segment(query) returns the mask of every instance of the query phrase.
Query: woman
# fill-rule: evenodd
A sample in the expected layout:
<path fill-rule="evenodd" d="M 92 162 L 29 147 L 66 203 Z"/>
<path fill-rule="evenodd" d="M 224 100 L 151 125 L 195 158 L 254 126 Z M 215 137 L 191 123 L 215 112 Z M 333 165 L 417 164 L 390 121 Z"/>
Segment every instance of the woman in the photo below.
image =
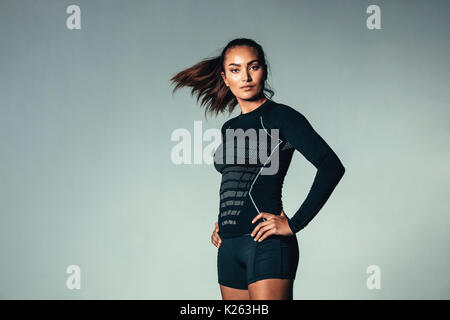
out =
<path fill-rule="evenodd" d="M 309 223 L 325 203 L 345 172 L 343 165 L 330 147 L 314 130 L 303 115 L 292 107 L 272 101 L 273 91 L 267 88 L 267 65 L 262 47 L 251 39 L 239 38 L 229 42 L 218 57 L 204 60 L 172 77 L 171 81 L 177 84 L 174 91 L 183 86 L 192 86 L 192 93 L 198 92 L 198 97 L 203 96 L 201 105 L 206 104 L 206 111 L 218 113 L 228 110 L 230 115 L 238 103 L 242 111 L 239 115 L 226 121 L 221 128 L 222 142 L 214 154 L 214 168 L 222 174 L 219 214 L 211 239 L 212 243 L 218 248 L 217 261 L 218 280 L 223 299 L 293 299 L 293 284 L 298 266 L 299 254 L 296 234 Z M 294 150 L 298 151 L 318 169 L 309 193 L 297 212 L 290 219 L 283 211 L 281 197 L 283 181 L 292 158 Z M 265 92 L 270 93 L 270 98 L 266 97 Z"/>

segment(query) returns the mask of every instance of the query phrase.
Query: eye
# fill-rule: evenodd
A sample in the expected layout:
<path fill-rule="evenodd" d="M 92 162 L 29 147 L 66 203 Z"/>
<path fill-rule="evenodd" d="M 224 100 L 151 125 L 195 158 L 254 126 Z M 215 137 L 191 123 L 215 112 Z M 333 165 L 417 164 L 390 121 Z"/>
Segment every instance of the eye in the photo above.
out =
<path fill-rule="evenodd" d="M 261 67 L 259 65 L 255 65 L 250 68 L 256 68 L 252 70 L 257 70 Z"/>
<path fill-rule="evenodd" d="M 232 71 L 236 70 L 240 70 L 238 69 L 232 69 L 230 70 L 233 74 L 234 72 Z"/>

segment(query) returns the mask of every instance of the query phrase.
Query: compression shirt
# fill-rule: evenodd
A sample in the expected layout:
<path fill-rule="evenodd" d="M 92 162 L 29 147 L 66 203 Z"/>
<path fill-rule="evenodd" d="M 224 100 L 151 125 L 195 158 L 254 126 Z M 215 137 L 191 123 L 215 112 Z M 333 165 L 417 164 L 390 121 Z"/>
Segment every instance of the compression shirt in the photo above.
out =
<path fill-rule="evenodd" d="M 282 189 L 283 183 L 295 149 L 317 168 L 314 180 L 306 198 L 294 215 L 290 218 L 286 212 L 290 229 L 296 233 L 305 227 L 314 217 L 324 205 L 344 173 L 345 169 L 338 157 L 330 147 L 312 127 L 308 121 L 301 113 L 289 106 L 267 99 L 263 104 L 251 111 L 237 116 L 226 121 L 221 128 L 222 140 L 214 154 L 214 165 L 216 170 L 221 173 L 220 198 L 218 220 L 220 237 L 229 238 L 252 232 L 258 223 L 266 219 L 262 219 L 252 224 L 251 222 L 258 213 L 263 212 L 279 215 L 283 209 L 282 200 Z"/>

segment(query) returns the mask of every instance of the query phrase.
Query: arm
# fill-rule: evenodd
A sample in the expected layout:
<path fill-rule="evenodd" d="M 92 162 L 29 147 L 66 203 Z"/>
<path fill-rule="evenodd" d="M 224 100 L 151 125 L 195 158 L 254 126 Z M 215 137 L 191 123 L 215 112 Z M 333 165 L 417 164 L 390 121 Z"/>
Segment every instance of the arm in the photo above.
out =
<path fill-rule="evenodd" d="M 315 216 L 323 206 L 328 199 L 345 172 L 345 168 L 335 153 L 321 137 L 312 127 L 306 118 L 299 112 L 289 106 L 283 105 L 280 110 L 279 117 L 276 117 L 278 127 L 281 133 L 289 143 L 317 168 L 316 175 L 308 194 L 306 198 L 300 207 L 292 217 L 288 220 L 289 226 L 294 234 L 304 228 Z"/>

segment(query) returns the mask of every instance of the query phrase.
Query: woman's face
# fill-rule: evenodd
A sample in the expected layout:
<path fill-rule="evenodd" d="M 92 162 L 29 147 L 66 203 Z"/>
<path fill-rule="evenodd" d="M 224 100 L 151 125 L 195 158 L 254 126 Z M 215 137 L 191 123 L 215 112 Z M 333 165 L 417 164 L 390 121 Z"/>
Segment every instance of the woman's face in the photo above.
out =
<path fill-rule="evenodd" d="M 259 95 L 263 89 L 264 81 L 263 77 L 264 73 L 263 67 L 258 59 L 257 51 L 253 47 L 245 46 L 238 46 L 228 50 L 226 54 L 224 63 L 225 75 L 222 71 L 221 75 L 225 83 L 229 87 L 232 92 L 238 99 L 247 100 L 251 99 Z M 244 88 L 244 86 L 251 86 L 248 88 Z"/>

